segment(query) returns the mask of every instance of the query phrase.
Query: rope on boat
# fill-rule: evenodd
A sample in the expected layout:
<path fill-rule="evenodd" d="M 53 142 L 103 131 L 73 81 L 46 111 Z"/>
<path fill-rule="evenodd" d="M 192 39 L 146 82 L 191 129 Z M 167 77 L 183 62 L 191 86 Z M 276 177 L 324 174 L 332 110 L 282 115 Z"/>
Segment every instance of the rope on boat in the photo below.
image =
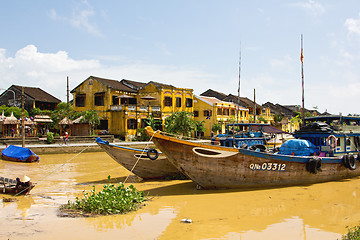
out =
<path fill-rule="evenodd" d="M 130 172 L 125 179 L 123 183 L 125 184 L 130 175 L 133 171 L 135 167 L 141 158 L 144 154 L 145 153 L 145 149 L 147 149 L 152 140 L 152 139 L 156 132 L 157 132 L 159 131 L 154 131 L 154 132 L 147 143 L 143 151 L 141 151 L 141 153 L 137 159 L 137 160 L 134 165 L 130 171 Z"/>
<path fill-rule="evenodd" d="M 86 147 L 77 154 L 59 166 L 57 167 L 49 173 L 41 178 L 35 183 L 33 184 L 35 185 L 40 181 L 42 181 L 49 176 L 59 169 L 61 168 L 66 164 L 78 156 L 90 147 L 92 145 L 89 145 Z M 21 194 L 26 191 L 31 187 L 33 186 L 29 186 L 13 196 L 15 197 Z"/>

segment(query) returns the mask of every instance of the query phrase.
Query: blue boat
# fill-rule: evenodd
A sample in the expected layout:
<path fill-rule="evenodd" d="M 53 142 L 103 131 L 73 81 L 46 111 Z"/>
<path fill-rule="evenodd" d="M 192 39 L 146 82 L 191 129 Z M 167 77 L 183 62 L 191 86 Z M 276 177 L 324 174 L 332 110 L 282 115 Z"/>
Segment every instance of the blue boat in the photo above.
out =
<path fill-rule="evenodd" d="M 218 145 L 228 147 L 232 147 L 235 145 L 236 148 L 242 147 L 243 148 L 252 147 L 254 148 L 262 146 L 267 145 L 266 142 L 275 134 L 284 133 L 284 132 L 269 125 L 271 124 L 255 123 L 233 123 L 226 125 L 226 133 L 217 135 L 211 139 L 213 145 Z"/>
<path fill-rule="evenodd" d="M 3 150 L 2 150 L 1 154 L 3 154 L 1 156 L 3 160 L 13 161 L 20 162 L 35 162 L 39 161 L 39 156 L 34 153 L 28 148 L 18 147 L 20 146 L 9 145 L 8 147 Z"/>

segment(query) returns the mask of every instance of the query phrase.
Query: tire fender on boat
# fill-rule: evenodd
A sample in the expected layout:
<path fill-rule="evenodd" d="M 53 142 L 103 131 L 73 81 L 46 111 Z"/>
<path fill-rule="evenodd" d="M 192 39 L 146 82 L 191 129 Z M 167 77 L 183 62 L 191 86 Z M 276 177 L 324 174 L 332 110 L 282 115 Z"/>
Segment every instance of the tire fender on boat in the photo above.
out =
<path fill-rule="evenodd" d="M 148 149 L 147 153 L 147 157 L 151 160 L 156 160 L 158 158 L 159 154 L 157 150 L 153 148 L 149 148 L 151 149 Z M 154 154 L 156 155 L 151 155 Z"/>
<path fill-rule="evenodd" d="M 308 161 L 306 165 L 306 169 L 311 173 L 317 174 L 317 173 L 322 170 L 321 169 L 322 163 L 321 158 L 317 157 L 314 157 L 312 158 Z"/>
<path fill-rule="evenodd" d="M 357 166 L 356 160 L 354 156 L 355 155 L 344 155 L 342 161 L 343 159 L 343 163 L 345 167 L 350 169 L 351 170 L 355 170 Z"/>

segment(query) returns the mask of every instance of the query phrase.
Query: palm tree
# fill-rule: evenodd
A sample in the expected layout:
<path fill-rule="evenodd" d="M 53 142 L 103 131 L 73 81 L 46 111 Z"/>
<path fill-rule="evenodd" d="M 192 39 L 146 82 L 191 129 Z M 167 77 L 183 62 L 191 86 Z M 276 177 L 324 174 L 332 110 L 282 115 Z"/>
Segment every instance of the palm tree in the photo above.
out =
<path fill-rule="evenodd" d="M 195 120 L 191 117 L 193 113 L 191 113 L 183 111 L 181 112 L 174 112 L 172 115 L 165 119 L 165 132 L 176 134 L 181 134 L 184 136 L 190 136 L 192 131 L 196 130 L 196 125 Z"/>

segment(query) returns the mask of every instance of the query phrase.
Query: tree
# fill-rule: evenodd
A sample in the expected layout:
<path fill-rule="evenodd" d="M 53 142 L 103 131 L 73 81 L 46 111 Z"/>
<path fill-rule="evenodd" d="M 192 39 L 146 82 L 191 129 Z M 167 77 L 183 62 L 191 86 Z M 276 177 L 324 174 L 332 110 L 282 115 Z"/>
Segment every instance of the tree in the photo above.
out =
<path fill-rule="evenodd" d="M 153 130 L 157 130 L 159 126 L 160 124 L 161 126 L 161 121 L 159 119 L 155 119 L 151 113 L 150 116 L 145 120 L 146 124 L 152 128 Z"/>
<path fill-rule="evenodd" d="M 181 112 L 174 112 L 172 115 L 165 119 L 165 132 L 176 134 L 181 134 L 184 136 L 190 136 L 192 131 L 196 130 L 196 125 L 195 120 L 191 117 L 193 113 L 191 113 L 183 111 Z"/>
<path fill-rule="evenodd" d="M 212 127 L 212 131 L 215 132 L 217 132 L 222 130 L 222 124 L 220 123 L 214 123 Z"/>
<path fill-rule="evenodd" d="M 83 118 L 79 121 L 82 123 L 89 123 L 91 127 L 91 134 L 93 134 L 93 131 L 95 126 L 100 124 L 100 118 L 96 110 L 89 110 L 82 113 Z"/>
<path fill-rule="evenodd" d="M 204 125 L 205 121 L 203 120 L 204 121 L 199 122 L 201 121 L 195 121 L 196 126 L 195 131 L 198 133 L 203 133 L 207 130 L 206 129 Z M 200 134 L 197 136 L 200 137 Z"/>

